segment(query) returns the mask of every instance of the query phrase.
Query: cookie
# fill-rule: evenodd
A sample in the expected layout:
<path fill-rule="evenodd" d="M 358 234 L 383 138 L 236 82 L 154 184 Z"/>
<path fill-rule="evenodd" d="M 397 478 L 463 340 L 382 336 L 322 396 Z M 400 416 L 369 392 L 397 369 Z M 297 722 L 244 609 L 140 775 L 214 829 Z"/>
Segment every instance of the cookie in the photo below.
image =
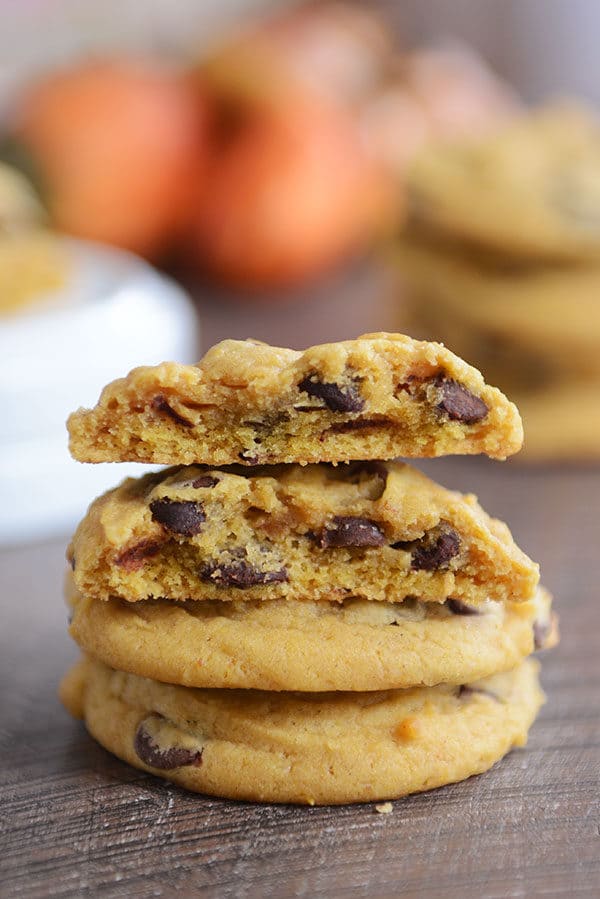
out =
<path fill-rule="evenodd" d="M 482 602 L 488 599 L 522 601 L 532 598 L 539 578 L 538 567 L 517 548 L 506 525 L 488 517 L 473 497 L 446 490 L 406 463 L 370 463 L 334 466 L 323 465 L 216 469 L 195 466 L 172 469 L 130 480 L 95 501 L 75 534 L 68 552 L 77 586 L 84 595 L 105 599 L 113 595 L 130 602 L 159 597 L 178 600 L 241 599 L 343 599 L 352 596 L 372 600 L 399 601 L 408 596 L 441 603 L 450 597 L 468 602 Z"/>
<path fill-rule="evenodd" d="M 572 104 L 546 108 L 521 118 L 484 138 L 438 145 L 420 154 L 409 174 L 409 199 L 411 226 L 451 241 L 486 247 L 506 256 L 529 259 L 570 261 L 600 258 L 600 129 L 593 113 Z"/>
<path fill-rule="evenodd" d="M 557 642 L 557 628 L 548 592 L 540 588 L 532 601 L 517 604 L 488 601 L 476 607 L 452 599 L 441 605 L 408 599 L 401 603 L 376 603 L 351 598 L 343 602 L 280 600 L 233 602 L 217 601 L 176 603 L 163 600 L 128 603 L 115 599 L 101 601 L 73 593 L 70 634 L 83 650 L 109 666 L 156 680 L 192 687 L 223 688 L 247 688 L 272 691 L 366 691 L 448 683 L 460 684 L 512 668 L 535 649 L 549 648 Z"/>
<path fill-rule="evenodd" d="M 420 342 L 399 334 L 375 334 L 348 341 L 316 346 L 303 352 L 273 347 L 253 341 L 227 340 L 213 347 L 195 367 L 170 363 L 135 369 L 127 377 L 107 385 L 93 410 L 79 410 L 68 419 L 71 454 L 81 462 L 134 461 L 172 465 L 198 463 L 213 465 L 336 462 L 364 459 L 383 459 L 481 453 L 502 459 L 516 452 L 522 444 L 522 429 L 518 411 L 499 391 L 486 385 L 479 373 L 439 344 Z"/>
<path fill-rule="evenodd" d="M 487 379 L 493 378 L 504 389 L 552 383 L 573 376 L 600 376 L 600 305 L 597 299 L 600 288 L 600 265 L 574 266 L 518 266 L 506 261 L 493 263 L 477 254 L 470 255 L 406 237 L 395 248 L 395 261 L 406 293 L 409 317 L 406 324 L 416 331 L 444 342 L 481 369 Z"/>
<path fill-rule="evenodd" d="M 137 768 L 170 780 L 189 790 L 241 800 L 310 804 L 336 804 L 394 798 L 455 782 L 487 770 L 514 746 L 524 746 L 528 731 L 544 699 L 538 683 L 537 664 L 528 660 L 509 672 L 463 686 L 441 686 L 369 693 L 271 693 L 248 690 L 203 690 L 167 685 L 110 669 L 101 663 L 86 659 L 68 673 L 61 686 L 61 698 L 73 715 L 84 718 L 88 730 L 105 748 Z"/>

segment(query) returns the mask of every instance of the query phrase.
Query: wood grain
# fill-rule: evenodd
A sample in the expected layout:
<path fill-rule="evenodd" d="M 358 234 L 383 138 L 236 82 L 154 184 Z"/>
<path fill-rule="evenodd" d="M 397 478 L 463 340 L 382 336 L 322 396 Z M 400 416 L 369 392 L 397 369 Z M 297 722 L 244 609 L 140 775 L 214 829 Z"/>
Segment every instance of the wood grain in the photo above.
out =
<path fill-rule="evenodd" d="M 444 459 L 422 465 L 425 470 L 446 486 L 476 492 L 488 511 L 508 521 L 520 545 L 542 564 L 543 580 L 556 596 L 562 627 L 562 644 L 543 660 L 543 683 L 549 698 L 525 748 L 514 752 L 487 774 L 453 786 L 395 802 L 392 815 L 378 815 L 373 804 L 341 808 L 301 808 L 249 805 L 188 795 L 111 757 L 58 705 L 57 682 L 76 653 L 66 636 L 66 612 L 60 598 L 65 540 L 0 552 L 0 897 L 230 897 L 394 896 L 469 899 L 546 896 L 597 897 L 600 883 L 600 647 L 597 635 L 600 616 L 600 471 L 596 469 L 533 467 L 475 459 Z M 224 336 L 254 336 L 296 346 L 350 335 L 391 324 L 383 315 L 385 292 L 365 311 L 365 284 L 356 276 L 343 296 L 289 308 L 245 314 L 223 303 L 203 306 L 205 345 Z"/>

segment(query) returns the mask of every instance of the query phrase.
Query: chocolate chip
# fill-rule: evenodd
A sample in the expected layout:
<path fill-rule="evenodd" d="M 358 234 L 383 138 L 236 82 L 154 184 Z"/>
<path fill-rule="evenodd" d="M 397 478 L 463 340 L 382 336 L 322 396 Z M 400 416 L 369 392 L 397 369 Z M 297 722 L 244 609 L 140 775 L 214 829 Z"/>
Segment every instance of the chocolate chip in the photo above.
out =
<path fill-rule="evenodd" d="M 549 621 L 545 621 L 535 620 L 533 624 L 534 646 L 536 651 L 543 649 L 550 634 L 551 628 Z"/>
<path fill-rule="evenodd" d="M 456 615 L 467 616 L 478 615 L 482 613 L 476 608 L 467 604 L 458 599 L 448 598 L 445 603 L 452 613 Z"/>
<path fill-rule="evenodd" d="M 298 389 L 316 398 L 321 399 L 330 410 L 336 412 L 358 412 L 362 410 L 365 404 L 357 389 L 353 384 L 344 389 L 335 383 L 321 382 L 314 374 L 306 377 L 298 384 Z"/>
<path fill-rule="evenodd" d="M 336 422 L 329 427 L 326 432 L 339 433 L 349 432 L 377 427 L 381 427 L 391 423 L 389 419 L 382 418 L 376 419 L 363 418 L 361 419 L 354 419 L 343 422 Z"/>
<path fill-rule="evenodd" d="M 215 477 L 209 475 L 205 475 L 199 477 L 192 481 L 191 486 L 196 489 L 203 488 L 210 488 L 214 487 L 219 483 L 219 479 Z"/>
<path fill-rule="evenodd" d="M 161 749 L 147 729 L 149 721 L 160 719 L 161 715 L 152 715 L 142 721 L 138 727 L 134 739 L 134 749 L 139 758 L 149 766 L 157 769 L 166 770 L 187 766 L 201 766 L 203 749 L 197 750 L 174 746 L 165 749 Z"/>
<path fill-rule="evenodd" d="M 461 685 L 458 690 L 458 698 L 469 698 L 478 694 L 486 696 L 498 702 L 500 701 L 498 696 L 492 692 L 485 689 L 467 685 Z"/>
<path fill-rule="evenodd" d="M 179 424 L 185 427 L 193 427 L 194 424 L 179 414 L 168 402 L 164 395 L 158 395 L 152 399 L 151 407 L 154 411 L 162 413 L 166 415 Z"/>
<path fill-rule="evenodd" d="M 451 419 L 467 424 L 473 424 L 485 418 L 489 410 L 487 404 L 461 384 L 455 380 L 446 378 L 440 375 L 435 379 L 434 383 L 438 396 L 437 408 L 444 413 Z"/>
<path fill-rule="evenodd" d="M 460 539 L 458 533 L 448 526 L 434 528 L 417 541 L 400 541 L 392 544 L 392 548 L 409 550 L 412 554 L 411 563 L 411 570 L 423 570 L 430 571 L 443 569 L 447 567 L 449 562 L 460 552 Z"/>
<path fill-rule="evenodd" d="M 241 589 L 245 589 L 264 584 L 285 582 L 289 580 L 287 571 L 284 566 L 279 569 L 267 571 L 259 569 L 240 556 L 223 563 L 216 560 L 206 563 L 200 568 L 199 573 L 202 580 L 220 586 L 235 587 Z"/>
<path fill-rule="evenodd" d="M 165 498 L 155 500 L 149 504 L 153 520 L 158 522 L 171 532 L 188 537 L 194 536 L 199 533 L 206 518 L 202 505 L 193 501 L 178 501 Z"/>
<path fill-rule="evenodd" d="M 320 533 L 317 539 L 318 544 L 321 548 L 340 547 L 375 547 L 384 545 L 386 541 L 385 535 L 376 522 L 366 518 L 349 516 L 336 516 Z"/>
<path fill-rule="evenodd" d="M 75 571 L 76 567 L 76 559 L 74 555 L 68 560 L 72 571 Z"/>
<path fill-rule="evenodd" d="M 163 541 L 157 541 L 150 538 L 141 541 L 137 544 L 125 550 L 115 557 L 115 564 L 130 572 L 139 570 L 147 559 L 157 554 L 163 545 Z"/>

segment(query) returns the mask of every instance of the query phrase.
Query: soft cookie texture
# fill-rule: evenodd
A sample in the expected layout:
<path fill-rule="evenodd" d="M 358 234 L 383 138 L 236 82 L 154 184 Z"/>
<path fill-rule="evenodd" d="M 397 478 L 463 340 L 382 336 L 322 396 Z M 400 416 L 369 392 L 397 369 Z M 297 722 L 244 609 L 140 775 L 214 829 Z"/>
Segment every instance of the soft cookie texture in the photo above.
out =
<path fill-rule="evenodd" d="M 445 144 L 420 154 L 409 175 L 410 214 L 412 227 L 445 240 L 467 243 L 515 258 L 556 261 L 574 261 L 600 258 L 600 129 L 597 119 L 583 107 L 565 105 L 545 108 L 537 114 L 529 115 L 480 140 Z"/>
<path fill-rule="evenodd" d="M 195 367 L 171 362 L 137 369 L 105 388 L 95 409 L 77 411 L 68 420 L 72 455 L 81 462 L 134 461 L 172 465 L 198 463 L 211 465 L 337 462 L 356 460 L 485 453 L 500 460 L 518 451 L 522 443 L 522 427 L 517 408 L 498 390 L 485 384 L 479 372 L 439 344 L 417 341 L 403 335 L 381 333 L 343 342 L 320 345 L 300 352 L 251 341 L 227 340 L 213 347 Z"/>
<path fill-rule="evenodd" d="M 217 601 L 177 603 L 163 600 L 129 603 L 114 599 L 105 602 L 73 593 L 70 633 L 83 650 L 113 668 L 165 682 L 194 687 L 223 688 L 246 688 L 275 691 L 368 691 L 444 683 L 461 684 L 512 668 L 535 649 L 549 648 L 557 642 L 557 627 L 549 594 L 540 587 L 534 600 L 520 604 L 487 602 L 476 607 L 451 599 L 444 604 L 424 603 L 410 599 L 402 603 L 376 603 L 354 599 L 343 602 L 279 600 L 240 602 Z"/>
<path fill-rule="evenodd" d="M 68 552 L 77 588 L 86 596 L 104 599 L 114 596 L 132 602 L 158 597 L 177 600 L 246 599 L 339 600 L 354 597 L 383 601 L 401 601 L 408 596 L 441 603 L 450 598 L 476 603 L 491 600 L 525 601 L 533 597 L 539 578 L 538 567 L 516 546 L 506 525 L 487 516 L 473 497 L 444 489 L 407 464 L 378 462 L 336 466 L 326 465 L 215 469 L 196 466 L 173 469 L 130 480 L 96 500 L 76 532 Z"/>
<path fill-rule="evenodd" d="M 60 697 L 73 715 L 83 718 L 90 733 L 107 749 L 137 768 L 161 776 L 193 791 L 238 799 L 305 804 L 334 804 L 394 798 L 455 782 L 488 769 L 514 746 L 524 746 L 529 729 L 544 699 L 538 681 L 536 662 L 526 661 L 511 671 L 473 683 L 367 693 L 270 693 L 248 690 L 200 690 L 163 684 L 114 670 L 89 659 L 80 663 L 63 680 Z"/>

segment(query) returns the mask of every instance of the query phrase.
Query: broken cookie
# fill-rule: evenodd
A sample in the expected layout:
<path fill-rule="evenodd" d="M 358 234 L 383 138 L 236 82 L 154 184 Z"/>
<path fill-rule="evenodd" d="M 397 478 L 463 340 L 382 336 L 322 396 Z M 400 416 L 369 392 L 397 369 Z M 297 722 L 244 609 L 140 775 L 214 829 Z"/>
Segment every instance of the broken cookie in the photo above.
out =
<path fill-rule="evenodd" d="M 484 453 L 500 460 L 520 450 L 523 429 L 515 406 L 498 390 L 487 385 L 479 373 L 440 344 L 418 341 L 402 335 L 381 333 L 348 341 L 315 346 L 303 352 L 273 347 L 253 341 L 225 341 L 213 347 L 195 367 L 169 363 L 134 370 L 126 377 L 106 386 L 95 409 L 76 411 L 68 421 L 72 456 L 83 462 L 136 461 L 171 465 L 197 463 L 212 465 L 336 462 L 355 460 Z"/>

